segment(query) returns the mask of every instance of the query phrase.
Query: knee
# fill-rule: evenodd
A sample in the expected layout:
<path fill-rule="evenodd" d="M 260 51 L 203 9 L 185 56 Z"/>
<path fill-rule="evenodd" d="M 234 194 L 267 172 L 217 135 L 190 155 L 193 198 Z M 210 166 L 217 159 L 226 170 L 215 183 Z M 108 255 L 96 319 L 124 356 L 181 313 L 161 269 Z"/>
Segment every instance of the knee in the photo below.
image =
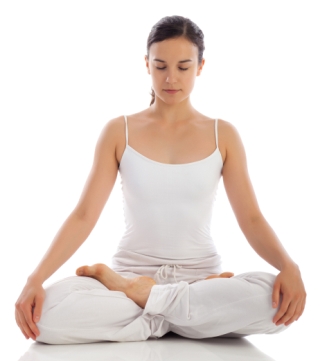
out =
<path fill-rule="evenodd" d="M 54 323 L 56 316 L 53 312 L 43 312 L 41 316 L 40 320 L 37 324 L 40 333 L 36 340 L 38 342 L 49 344 L 62 344 L 67 343 L 62 339 L 63 335 L 63 333 L 59 328 L 55 326 L 55 321 Z"/>
<path fill-rule="evenodd" d="M 65 344 L 70 342 L 66 342 L 63 340 L 61 332 L 59 330 L 55 330 L 47 327 L 44 324 L 40 325 L 38 323 L 38 326 L 40 333 L 38 337 L 36 337 L 36 341 L 40 343 L 51 344 L 55 345 L 56 344 Z"/>
<path fill-rule="evenodd" d="M 61 338 L 61 333 L 56 324 L 56 320 L 60 319 L 60 315 L 56 312 L 57 306 L 56 299 L 52 293 L 46 291 L 46 297 L 45 302 L 43 306 L 41 316 L 39 321 L 37 324 L 40 333 L 36 340 L 38 342 L 49 344 L 61 344 L 65 343 Z"/>
<path fill-rule="evenodd" d="M 277 308 L 273 308 L 272 306 L 271 299 L 269 303 L 267 312 L 265 312 L 261 321 L 260 321 L 262 325 L 262 332 L 260 333 L 271 334 L 276 334 L 280 333 L 284 331 L 288 328 L 290 327 L 290 325 L 286 326 L 285 324 L 281 324 L 277 326 L 273 321 L 274 317 L 279 310 L 281 303 L 281 298 L 280 296 L 280 301 L 278 306 Z"/>
<path fill-rule="evenodd" d="M 256 272 L 249 272 L 236 275 L 235 278 L 239 278 L 244 279 L 253 284 L 255 284 L 261 287 L 266 292 L 271 292 L 273 289 L 274 284 L 276 277 L 277 276 L 273 274 L 268 272 L 258 271 Z"/>
<path fill-rule="evenodd" d="M 286 326 L 283 324 L 278 326 L 273 323 L 273 319 L 275 315 L 278 311 L 282 301 L 282 297 L 281 295 L 277 309 L 272 307 L 272 301 L 273 287 L 276 279 L 276 275 L 266 272 L 249 272 L 242 274 L 236 276 L 244 279 L 254 285 L 260 286 L 260 288 L 256 287 L 256 291 L 259 297 L 253 306 L 255 307 L 257 315 L 257 321 L 254 325 L 254 333 L 276 334 L 285 330 L 290 326 Z"/>
<path fill-rule="evenodd" d="M 285 326 L 284 324 L 278 325 L 278 326 L 272 323 L 274 325 L 270 327 L 267 332 L 264 333 L 269 334 L 277 334 L 282 332 L 289 328 L 292 325 Z"/>
<path fill-rule="evenodd" d="M 50 344 L 62 344 L 69 343 L 64 339 L 63 330 L 63 324 L 69 317 L 69 310 L 63 309 L 62 305 L 67 302 L 72 294 L 77 282 L 80 281 L 77 277 L 68 277 L 50 285 L 45 288 L 45 297 L 39 322 L 37 324 L 40 334 L 35 341 Z"/>
<path fill-rule="evenodd" d="M 273 274 L 268 272 L 257 272 L 259 280 L 260 280 L 270 288 L 272 289 L 276 278 L 276 275 Z"/>

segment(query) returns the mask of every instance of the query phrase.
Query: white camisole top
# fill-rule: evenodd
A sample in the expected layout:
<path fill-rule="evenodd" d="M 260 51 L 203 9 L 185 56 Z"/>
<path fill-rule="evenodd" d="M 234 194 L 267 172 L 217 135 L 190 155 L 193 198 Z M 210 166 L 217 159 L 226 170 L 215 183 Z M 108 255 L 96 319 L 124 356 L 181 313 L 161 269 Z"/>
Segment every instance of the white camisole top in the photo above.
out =
<path fill-rule="evenodd" d="M 222 157 L 218 147 L 218 119 L 215 119 L 213 130 L 215 131 L 216 147 L 214 151 L 204 159 L 188 163 L 176 164 L 161 163 L 150 159 L 128 145 L 128 126 L 127 117 L 125 116 L 126 146 L 119 167 L 123 197 L 123 206 L 126 229 L 112 258 L 112 269 L 122 275 L 130 271 L 141 275 L 146 273 L 150 276 L 158 270 L 162 275 L 163 268 L 176 266 L 180 268 L 193 269 L 208 268 L 217 272 L 221 273 L 221 257 L 218 253 L 211 234 L 212 209 L 215 202 L 223 165 Z"/>

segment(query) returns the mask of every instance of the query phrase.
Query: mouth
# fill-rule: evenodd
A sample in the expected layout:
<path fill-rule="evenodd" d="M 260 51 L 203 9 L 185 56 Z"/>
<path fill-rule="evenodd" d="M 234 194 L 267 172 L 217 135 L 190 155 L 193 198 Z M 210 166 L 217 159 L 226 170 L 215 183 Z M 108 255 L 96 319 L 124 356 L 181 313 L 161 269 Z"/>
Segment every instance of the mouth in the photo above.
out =
<path fill-rule="evenodd" d="M 163 89 L 164 91 L 170 94 L 173 94 L 179 91 L 180 90 L 170 89 Z"/>

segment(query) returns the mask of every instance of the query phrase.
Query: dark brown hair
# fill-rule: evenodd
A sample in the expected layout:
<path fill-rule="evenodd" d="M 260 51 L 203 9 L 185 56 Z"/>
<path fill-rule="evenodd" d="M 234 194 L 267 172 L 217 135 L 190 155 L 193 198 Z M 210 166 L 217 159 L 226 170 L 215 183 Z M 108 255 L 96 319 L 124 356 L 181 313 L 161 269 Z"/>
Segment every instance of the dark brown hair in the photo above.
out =
<path fill-rule="evenodd" d="M 147 40 L 147 56 L 149 59 L 149 51 L 150 47 L 153 43 L 160 42 L 164 40 L 174 38 L 183 37 L 185 38 L 198 47 L 198 66 L 201 62 L 203 57 L 203 51 L 205 50 L 204 41 L 204 35 L 202 31 L 194 22 L 187 18 L 180 16 L 174 15 L 172 16 L 167 16 L 159 20 L 152 28 Z M 151 93 L 152 99 L 150 105 L 154 104 L 155 98 L 155 93 L 153 89 L 151 89 Z"/>

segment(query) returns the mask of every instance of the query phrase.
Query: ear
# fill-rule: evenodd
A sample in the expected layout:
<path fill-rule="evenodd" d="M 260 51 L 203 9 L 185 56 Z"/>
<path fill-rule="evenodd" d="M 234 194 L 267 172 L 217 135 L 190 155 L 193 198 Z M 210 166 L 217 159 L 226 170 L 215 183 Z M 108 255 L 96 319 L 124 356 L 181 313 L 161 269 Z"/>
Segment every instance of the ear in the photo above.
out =
<path fill-rule="evenodd" d="M 147 55 L 145 55 L 145 60 L 148 74 L 150 74 L 149 61 Z"/>
<path fill-rule="evenodd" d="M 196 76 L 199 76 L 201 74 L 203 67 L 205 63 L 205 59 L 203 58 L 201 63 L 198 68 Z"/>

